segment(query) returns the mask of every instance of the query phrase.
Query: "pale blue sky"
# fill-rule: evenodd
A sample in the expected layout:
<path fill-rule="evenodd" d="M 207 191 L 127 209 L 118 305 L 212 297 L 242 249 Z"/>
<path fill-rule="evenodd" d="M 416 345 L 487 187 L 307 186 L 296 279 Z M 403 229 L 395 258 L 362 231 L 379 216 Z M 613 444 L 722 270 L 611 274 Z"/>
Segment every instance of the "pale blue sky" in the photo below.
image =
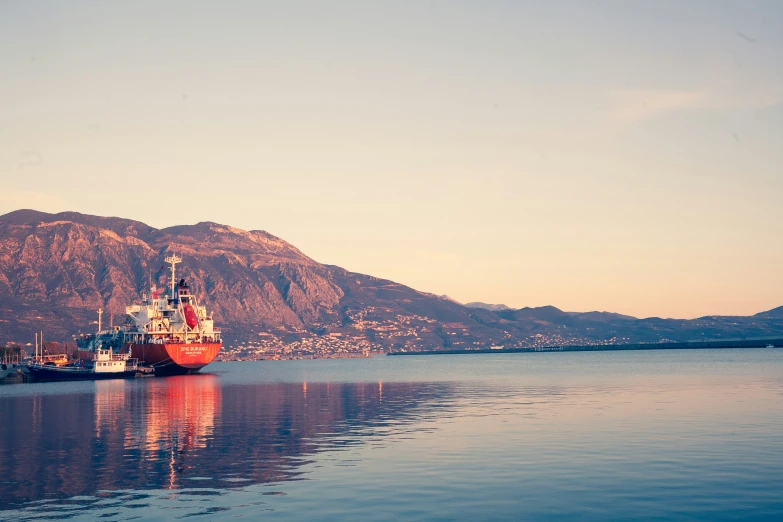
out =
<path fill-rule="evenodd" d="M 752 313 L 783 304 L 783 224 L 779 209 L 783 194 L 783 3 L 777 1 L 453 2 L 0 2 L 0 214 L 20 208 L 126 216 L 158 227 L 209 220 L 249 229 L 264 229 L 293 243 L 316 260 L 387 278 L 463 301 L 501 302 L 513 306 L 553 304 L 567 310 L 608 310 L 643 316 L 684 316 Z M 171 192 L 185 194 L 182 207 L 171 207 Z"/>

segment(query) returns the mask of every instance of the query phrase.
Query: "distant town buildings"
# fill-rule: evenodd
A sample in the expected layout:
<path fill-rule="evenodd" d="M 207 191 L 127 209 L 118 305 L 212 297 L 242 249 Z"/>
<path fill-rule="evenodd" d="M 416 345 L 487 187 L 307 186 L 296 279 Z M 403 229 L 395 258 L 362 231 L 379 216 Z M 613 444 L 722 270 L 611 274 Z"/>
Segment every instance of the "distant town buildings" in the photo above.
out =
<path fill-rule="evenodd" d="M 463 349 L 468 350 L 514 348 L 539 348 L 557 346 L 615 344 L 627 342 L 631 339 L 614 337 L 600 342 L 564 332 L 552 334 L 532 334 L 523 341 L 515 340 L 511 332 L 500 330 L 499 336 L 479 338 L 472 334 L 469 327 L 461 323 L 443 323 L 427 317 L 418 315 L 397 315 L 390 318 L 386 311 L 368 307 L 361 310 L 345 312 L 347 320 L 343 326 L 327 325 L 318 325 L 307 328 L 293 327 L 277 327 L 252 330 L 233 342 L 227 341 L 217 360 L 229 361 L 365 357 L 392 351 L 405 352 L 439 349 Z"/>

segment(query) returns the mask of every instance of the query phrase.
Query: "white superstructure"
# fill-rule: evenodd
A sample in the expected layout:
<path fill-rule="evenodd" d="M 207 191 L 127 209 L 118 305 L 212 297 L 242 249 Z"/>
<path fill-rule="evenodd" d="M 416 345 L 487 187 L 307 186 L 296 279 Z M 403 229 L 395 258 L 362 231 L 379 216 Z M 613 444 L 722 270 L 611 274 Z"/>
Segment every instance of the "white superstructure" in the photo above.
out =
<path fill-rule="evenodd" d="M 220 343 L 220 329 L 214 327 L 212 316 L 207 314 L 206 307 L 199 305 L 195 295 L 191 294 L 189 287 L 183 279 L 176 283 L 175 266 L 182 259 L 174 255 L 164 258 L 171 266 L 171 291 L 169 295 L 159 291 L 153 283 L 150 289 L 150 296 L 143 294 L 142 303 L 126 306 L 126 312 L 133 322 L 124 330 L 125 342 L 138 344 L 193 343 Z"/>
<path fill-rule="evenodd" d="M 137 366 L 137 360 L 134 358 L 130 358 L 132 354 L 124 354 L 114 353 L 110 350 L 96 349 L 93 361 L 95 373 L 118 373 L 135 370 Z"/>

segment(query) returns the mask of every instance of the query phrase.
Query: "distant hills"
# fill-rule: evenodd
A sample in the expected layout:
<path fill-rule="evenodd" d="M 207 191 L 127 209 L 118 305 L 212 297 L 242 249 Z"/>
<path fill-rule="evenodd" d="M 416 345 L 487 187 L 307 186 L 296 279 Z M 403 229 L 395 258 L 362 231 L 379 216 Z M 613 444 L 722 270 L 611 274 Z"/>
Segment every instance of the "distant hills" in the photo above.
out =
<path fill-rule="evenodd" d="M 567 313 L 552 306 L 519 309 L 481 303 L 463 305 L 447 297 L 422 292 L 394 282 L 316 262 L 285 241 L 261 230 L 248 231 L 209 222 L 158 229 L 137 221 L 113 217 L 99 217 L 70 212 L 51 214 L 23 209 L 0 217 L 0 343 L 31 340 L 34 332 L 44 330 L 50 340 L 68 339 L 77 332 L 93 330 L 98 307 L 114 314 L 115 325 L 124 322 L 124 306 L 138 300 L 152 282 L 164 287 L 167 282 L 162 258 L 174 250 L 185 259 L 178 271 L 223 327 L 227 344 L 262 350 L 299 351 L 350 351 L 354 349 L 397 350 L 633 342 L 783 336 L 783 306 L 751 317 L 707 317 L 691 320 L 650 318 L 642 319 L 606 312 Z"/>
<path fill-rule="evenodd" d="M 758 313 L 754 317 L 762 318 L 779 319 L 783 318 L 783 306 L 781 306 L 765 312 Z"/>
<path fill-rule="evenodd" d="M 494 311 L 498 311 L 507 310 L 511 308 L 503 304 L 490 304 L 479 302 L 471 302 L 464 305 L 469 308 L 473 308 L 484 309 Z"/>

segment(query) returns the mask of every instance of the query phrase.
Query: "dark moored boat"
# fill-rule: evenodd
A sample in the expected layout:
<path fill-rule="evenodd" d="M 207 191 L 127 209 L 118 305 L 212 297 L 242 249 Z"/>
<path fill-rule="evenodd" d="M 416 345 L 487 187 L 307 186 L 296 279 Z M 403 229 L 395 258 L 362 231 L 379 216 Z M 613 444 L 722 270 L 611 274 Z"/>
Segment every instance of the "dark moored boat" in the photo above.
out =
<path fill-rule="evenodd" d="M 75 365 L 58 365 L 51 361 L 45 362 L 41 357 L 27 367 L 31 373 L 38 381 L 96 380 L 126 378 L 132 378 L 136 376 L 137 370 L 137 360 L 129 357 L 129 354 L 117 354 L 109 350 L 100 350 L 95 350 L 93 361 L 84 361 Z"/>

